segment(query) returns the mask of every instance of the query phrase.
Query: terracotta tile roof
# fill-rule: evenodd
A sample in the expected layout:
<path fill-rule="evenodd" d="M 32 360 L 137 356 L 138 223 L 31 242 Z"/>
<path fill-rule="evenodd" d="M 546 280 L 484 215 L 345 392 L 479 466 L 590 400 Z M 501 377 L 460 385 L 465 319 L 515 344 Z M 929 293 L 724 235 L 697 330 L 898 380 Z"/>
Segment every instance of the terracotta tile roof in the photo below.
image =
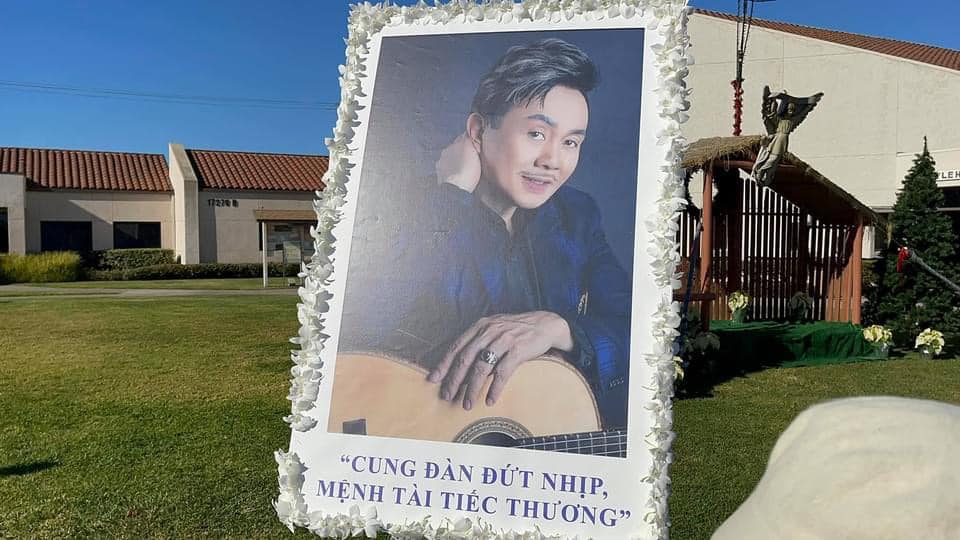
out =
<path fill-rule="evenodd" d="M 26 176 L 28 189 L 34 190 L 51 189 L 78 189 L 163 192 L 172 191 L 165 159 L 162 154 L 152 154 L 25 148 L 0 147 L 0 173 L 11 173 Z"/>
<path fill-rule="evenodd" d="M 219 189 L 297 191 L 314 191 L 322 189 L 323 185 L 321 178 L 328 168 L 328 157 L 317 155 L 302 155 L 195 150 L 187 149 L 186 152 L 198 177 L 200 189 Z"/>
<path fill-rule="evenodd" d="M 848 46 L 946 68 L 960 71 L 960 51 L 932 46 L 896 40 L 817 28 L 768 20 L 753 19 L 754 26 Z M 736 22 L 736 16 L 731 14 L 694 8 L 694 13 Z"/>

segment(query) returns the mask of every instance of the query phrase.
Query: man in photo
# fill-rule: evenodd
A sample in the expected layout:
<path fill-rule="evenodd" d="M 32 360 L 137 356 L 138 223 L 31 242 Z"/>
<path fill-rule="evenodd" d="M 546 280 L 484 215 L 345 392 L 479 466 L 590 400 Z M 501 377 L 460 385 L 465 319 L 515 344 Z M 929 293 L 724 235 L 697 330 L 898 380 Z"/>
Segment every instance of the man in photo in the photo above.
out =
<path fill-rule="evenodd" d="M 548 353 L 558 353 L 584 376 L 593 390 L 604 428 L 626 427 L 631 291 L 631 280 L 608 245 L 596 202 L 586 193 L 564 185 L 576 169 L 588 132 L 590 107 L 588 95 L 600 81 L 596 66 L 579 47 L 558 39 L 547 39 L 509 49 L 479 83 L 463 133 L 439 154 L 436 181 L 425 183 L 424 203 L 393 248 L 397 250 L 388 273 L 392 284 L 357 283 L 346 300 L 367 305 L 363 324 L 345 319 L 342 347 L 385 352 L 412 359 L 429 370 L 428 380 L 437 384 L 440 399 L 454 400 L 466 410 L 496 403 L 519 365 Z M 492 377 L 488 392 L 481 392 Z"/>

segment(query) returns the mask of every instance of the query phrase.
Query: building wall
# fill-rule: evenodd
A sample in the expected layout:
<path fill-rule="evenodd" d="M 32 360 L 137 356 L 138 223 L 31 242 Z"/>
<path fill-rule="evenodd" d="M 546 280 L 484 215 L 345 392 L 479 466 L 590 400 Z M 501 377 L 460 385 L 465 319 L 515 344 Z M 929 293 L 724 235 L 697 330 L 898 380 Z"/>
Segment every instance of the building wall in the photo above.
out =
<path fill-rule="evenodd" d="M 88 221 L 92 222 L 93 250 L 113 249 L 113 223 L 118 221 L 147 222 L 161 222 L 161 247 L 172 250 L 174 238 L 172 203 L 173 193 L 157 193 L 81 190 L 57 190 L 53 191 L 26 191 L 25 206 L 26 252 L 39 252 L 41 248 L 41 221 Z"/>
<path fill-rule="evenodd" d="M 8 174 L 0 174 L 0 208 L 7 208 L 8 248 L 9 253 L 24 254 L 26 250 L 25 221 L 25 179 L 22 175 Z"/>
<path fill-rule="evenodd" d="M 176 256 L 184 264 L 195 264 L 200 262 L 200 241 L 198 233 L 198 180 L 182 144 L 176 143 L 169 143 L 169 177 L 175 195 L 173 200 L 174 232 L 173 248 Z"/>
<path fill-rule="evenodd" d="M 797 96 L 825 93 L 817 107 L 791 137 L 789 150 L 866 204 L 880 210 L 892 207 L 902 180 L 897 155 L 919 152 L 924 134 L 933 153 L 960 148 L 960 72 L 785 33 L 755 27 L 751 30 L 744 68 L 744 103 L 743 134 L 764 133 L 760 111 L 763 86 L 768 84 L 774 92 L 783 89 Z M 689 29 L 695 63 L 686 82 L 692 90 L 690 120 L 682 129 L 689 140 L 732 134 L 732 107 L 736 30 L 735 23 L 696 13 L 690 18 Z"/>
<path fill-rule="evenodd" d="M 259 242 L 259 225 L 254 214 L 254 210 L 265 209 L 290 210 L 310 210 L 315 196 L 313 192 L 285 192 L 218 190 L 201 190 L 198 197 L 200 262 L 259 262 L 261 258 Z M 270 260 L 278 260 L 282 256 L 268 253 Z"/>

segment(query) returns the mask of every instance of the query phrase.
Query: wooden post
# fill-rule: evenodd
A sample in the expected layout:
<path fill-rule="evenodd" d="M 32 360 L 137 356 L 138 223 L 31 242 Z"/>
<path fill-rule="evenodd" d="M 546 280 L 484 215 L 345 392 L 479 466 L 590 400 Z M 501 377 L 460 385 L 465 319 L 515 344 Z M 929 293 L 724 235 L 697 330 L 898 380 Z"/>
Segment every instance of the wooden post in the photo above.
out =
<path fill-rule="evenodd" d="M 839 313 L 840 285 L 843 282 L 839 279 L 843 270 L 838 270 L 836 266 L 842 251 L 838 251 L 837 242 L 836 226 L 831 223 L 826 226 L 824 244 L 821 250 L 825 259 L 825 277 L 824 279 L 827 292 L 828 302 L 828 308 L 826 320 L 831 321 L 840 321 Z"/>
<path fill-rule="evenodd" d="M 849 310 L 849 298 L 850 286 L 849 279 L 852 268 L 853 260 L 852 255 L 846 252 L 848 234 L 852 232 L 849 228 L 842 226 L 837 226 L 837 231 L 835 234 L 836 244 L 842 248 L 836 251 L 839 263 L 846 255 L 843 267 L 839 271 L 836 296 L 837 300 L 837 315 L 835 320 L 843 322 L 849 322 L 850 313 Z"/>
<path fill-rule="evenodd" d="M 713 179 L 714 175 L 713 166 L 713 161 L 706 163 L 704 170 L 703 194 L 702 203 L 702 214 L 701 216 L 703 228 L 701 235 L 701 245 L 700 262 L 699 281 L 701 292 L 709 291 L 707 281 L 712 260 L 713 213 Z"/>
<path fill-rule="evenodd" d="M 864 228 L 864 221 L 862 217 L 859 217 L 857 223 L 851 256 L 853 261 L 852 272 L 851 313 L 851 322 L 857 324 L 861 324 L 862 278 L 862 251 Z"/>

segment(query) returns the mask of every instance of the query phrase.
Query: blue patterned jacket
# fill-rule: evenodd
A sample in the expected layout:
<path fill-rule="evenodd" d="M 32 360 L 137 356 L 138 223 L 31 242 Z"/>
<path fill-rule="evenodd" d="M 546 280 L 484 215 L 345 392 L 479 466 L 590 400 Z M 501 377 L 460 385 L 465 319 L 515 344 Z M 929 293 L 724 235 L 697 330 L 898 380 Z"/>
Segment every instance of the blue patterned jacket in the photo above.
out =
<path fill-rule="evenodd" d="M 431 190 L 414 231 L 397 229 L 385 248 L 369 249 L 358 259 L 352 254 L 342 328 L 341 348 L 376 350 L 418 360 L 428 369 L 440 361 L 448 345 L 479 318 L 495 314 L 536 310 L 553 311 L 568 320 L 577 350 L 566 356 L 591 383 L 605 428 L 625 427 L 629 357 L 631 279 L 611 251 L 602 228 L 600 212 L 590 195 L 563 185 L 547 203 L 534 210 L 522 210 L 523 226 L 515 231 L 513 242 L 520 242 L 532 280 L 520 280 L 530 286 L 517 295 L 516 264 L 509 264 L 511 242 L 501 219 L 469 193 L 447 184 Z M 364 274 L 358 266 L 373 264 L 370 274 L 389 274 L 389 284 L 353 277 Z M 362 245 L 365 238 L 354 238 Z"/>

